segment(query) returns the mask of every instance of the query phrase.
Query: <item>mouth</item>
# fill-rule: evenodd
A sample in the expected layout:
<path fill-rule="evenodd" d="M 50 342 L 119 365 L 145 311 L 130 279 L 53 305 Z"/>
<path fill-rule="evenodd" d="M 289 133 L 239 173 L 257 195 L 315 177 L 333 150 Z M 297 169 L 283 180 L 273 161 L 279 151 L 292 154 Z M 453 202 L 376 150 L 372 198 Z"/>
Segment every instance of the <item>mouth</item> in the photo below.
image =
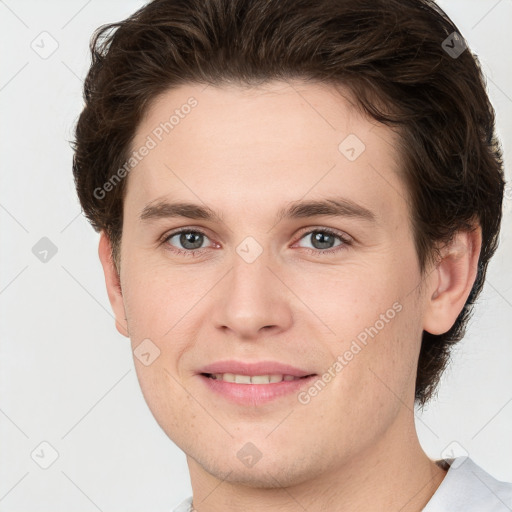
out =
<path fill-rule="evenodd" d="M 228 373 L 202 373 L 201 375 L 214 380 L 239 384 L 250 384 L 263 385 L 284 382 L 282 381 L 289 382 L 304 379 L 315 375 L 313 374 L 299 377 L 291 375 L 276 374 L 258 375 L 248 375 Z"/>
<path fill-rule="evenodd" d="M 273 401 L 293 399 L 302 388 L 311 385 L 311 381 L 318 376 L 317 374 L 288 365 L 270 361 L 264 361 L 256 363 L 247 363 L 236 361 L 219 361 L 201 369 L 198 376 L 213 397 L 220 397 L 233 403 L 252 407 L 262 405 Z"/>

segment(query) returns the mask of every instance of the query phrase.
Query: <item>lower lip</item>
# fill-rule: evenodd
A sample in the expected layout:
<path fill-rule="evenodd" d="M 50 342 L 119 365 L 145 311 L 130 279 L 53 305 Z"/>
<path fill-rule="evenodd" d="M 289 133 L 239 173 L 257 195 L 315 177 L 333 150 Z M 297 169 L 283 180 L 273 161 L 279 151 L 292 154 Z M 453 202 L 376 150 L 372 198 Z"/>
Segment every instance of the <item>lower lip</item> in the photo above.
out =
<path fill-rule="evenodd" d="M 282 381 L 277 383 L 261 384 L 238 384 L 210 378 L 203 375 L 198 375 L 201 379 L 208 387 L 212 391 L 237 404 L 255 406 L 273 401 L 277 399 L 294 393 L 297 394 L 301 388 L 309 386 L 315 375 L 290 381 Z"/>

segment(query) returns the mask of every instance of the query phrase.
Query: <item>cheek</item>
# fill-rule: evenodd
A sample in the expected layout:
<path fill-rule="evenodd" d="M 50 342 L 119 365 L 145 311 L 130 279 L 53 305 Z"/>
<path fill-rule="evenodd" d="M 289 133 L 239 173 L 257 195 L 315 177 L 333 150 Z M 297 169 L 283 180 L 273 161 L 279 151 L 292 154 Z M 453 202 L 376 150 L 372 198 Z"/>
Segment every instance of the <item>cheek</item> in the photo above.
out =
<path fill-rule="evenodd" d="M 318 314 L 336 334 L 324 338 L 333 365 L 336 360 L 341 364 L 330 370 L 335 373 L 342 367 L 333 383 L 333 394 L 348 399 L 347 406 L 354 400 L 360 408 L 359 414 L 363 416 L 383 408 L 387 402 L 393 410 L 398 400 L 393 394 L 409 393 L 414 389 L 415 373 L 421 340 L 421 310 L 412 284 L 420 279 L 412 263 L 408 269 L 405 264 L 399 267 L 389 264 L 387 268 L 374 265 L 364 269 L 355 268 L 333 281 L 324 280 L 323 299 L 316 302 Z M 310 307 L 315 308 L 314 301 Z"/>
<path fill-rule="evenodd" d="M 337 267 L 317 267 L 316 272 L 290 273 L 286 279 L 298 297 L 302 298 L 312 312 L 329 328 L 328 338 L 338 340 L 342 347 L 347 341 L 358 338 L 363 342 L 370 339 L 384 331 L 389 331 L 389 326 L 397 316 L 403 294 L 403 288 L 400 278 L 393 273 L 397 271 L 376 262 L 366 263 L 352 263 Z"/>
<path fill-rule="evenodd" d="M 192 430 L 195 419 L 195 415 L 189 413 L 194 411 L 197 406 L 176 379 L 172 372 L 168 371 L 166 363 L 162 356 L 149 366 L 145 366 L 135 360 L 135 364 L 138 381 L 145 401 L 156 421 L 167 434 L 174 440 L 176 435 L 183 431 Z M 183 411 L 189 411 L 187 415 Z"/>
<path fill-rule="evenodd" d="M 123 299 L 128 320 L 130 336 L 134 344 L 142 339 L 149 338 L 158 344 L 161 339 L 173 339 L 175 333 L 187 324 L 194 307 L 207 292 L 208 288 L 196 273 L 154 265 L 135 262 L 131 265 L 126 264 L 126 278 L 123 288 Z"/>
<path fill-rule="evenodd" d="M 158 423 L 165 429 L 173 427 L 177 410 L 186 406 L 187 396 L 177 381 L 180 377 L 179 370 L 183 355 L 189 347 L 191 337 L 190 332 L 186 332 L 191 316 L 189 312 L 198 298 L 190 289 L 185 280 L 167 278 L 154 269 L 130 267 L 129 272 L 126 266 L 127 276 L 138 276 L 133 279 L 127 279 L 123 290 L 123 294 L 133 357 L 138 379 L 144 398 Z"/>
<path fill-rule="evenodd" d="M 125 267 L 127 277 L 123 289 L 123 297 L 128 323 L 128 328 L 137 376 L 144 397 L 157 422 L 165 429 L 174 428 L 177 417 L 176 411 L 187 407 L 187 395 L 178 382 L 180 378 L 178 368 L 184 352 L 188 349 L 191 337 L 187 331 L 194 303 L 200 298 L 185 277 L 164 272 L 149 265 L 126 265 Z"/>
<path fill-rule="evenodd" d="M 351 330 L 354 335 L 347 337 L 348 341 L 344 343 L 343 360 L 347 362 L 343 370 L 345 378 L 337 384 L 344 388 L 336 390 L 341 396 L 345 396 L 357 403 L 360 415 L 375 414 L 378 410 L 383 415 L 392 414 L 400 408 L 402 403 L 412 403 L 415 384 L 417 363 L 421 341 L 421 325 L 417 318 L 417 306 L 410 296 L 408 300 L 395 301 L 392 306 L 379 312 L 378 316 L 370 316 L 366 326 Z"/>

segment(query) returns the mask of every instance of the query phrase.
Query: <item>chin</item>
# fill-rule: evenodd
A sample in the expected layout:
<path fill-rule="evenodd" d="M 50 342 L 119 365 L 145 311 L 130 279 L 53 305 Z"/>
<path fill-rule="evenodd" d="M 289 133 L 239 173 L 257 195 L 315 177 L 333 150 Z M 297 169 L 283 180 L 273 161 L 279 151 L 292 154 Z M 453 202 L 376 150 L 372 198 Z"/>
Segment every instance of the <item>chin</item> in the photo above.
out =
<path fill-rule="evenodd" d="M 232 457 L 226 456 L 226 451 L 216 454 L 208 454 L 205 458 L 204 453 L 189 455 L 202 469 L 218 479 L 226 482 L 256 488 L 279 489 L 283 487 L 298 485 L 311 479 L 315 473 L 320 472 L 319 468 L 314 467 L 315 461 L 305 461 L 299 453 L 293 462 L 289 457 L 294 455 L 288 452 L 288 458 L 279 458 L 279 454 L 271 458 L 263 456 L 251 467 L 247 467 L 239 460 L 234 451 Z"/>

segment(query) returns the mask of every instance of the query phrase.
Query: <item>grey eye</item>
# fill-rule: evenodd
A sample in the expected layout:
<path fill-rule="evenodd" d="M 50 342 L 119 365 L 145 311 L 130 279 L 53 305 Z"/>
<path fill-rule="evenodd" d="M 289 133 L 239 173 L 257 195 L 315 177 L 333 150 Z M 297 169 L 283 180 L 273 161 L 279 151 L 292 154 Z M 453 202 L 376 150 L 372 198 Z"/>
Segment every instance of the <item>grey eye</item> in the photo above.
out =
<path fill-rule="evenodd" d="M 339 235 L 323 230 L 314 230 L 304 235 L 301 240 L 309 239 L 312 246 L 312 248 L 320 250 L 325 249 L 330 249 L 336 246 L 341 244 L 343 241 Z M 337 244 L 335 244 L 336 240 L 337 239 L 341 241 Z"/>
<path fill-rule="evenodd" d="M 176 246 L 176 242 L 174 243 L 170 242 L 174 239 L 178 238 L 178 249 L 184 248 L 183 249 L 192 251 L 195 250 L 200 249 L 203 244 L 206 237 L 205 235 L 197 231 L 192 231 L 183 231 L 176 233 L 172 234 L 168 237 L 166 241 L 172 245 Z"/>

